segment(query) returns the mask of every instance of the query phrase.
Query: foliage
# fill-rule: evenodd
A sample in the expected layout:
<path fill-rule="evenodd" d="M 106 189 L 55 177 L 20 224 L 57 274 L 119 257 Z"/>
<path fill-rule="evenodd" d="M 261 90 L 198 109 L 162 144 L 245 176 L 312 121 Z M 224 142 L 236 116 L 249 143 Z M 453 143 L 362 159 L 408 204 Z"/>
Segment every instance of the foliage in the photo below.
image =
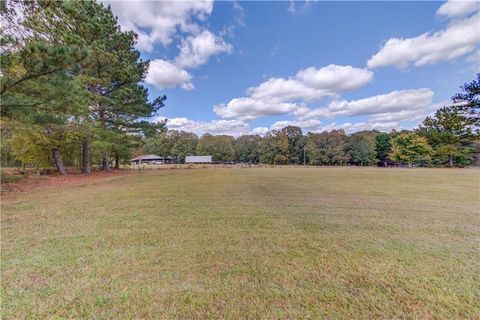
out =
<path fill-rule="evenodd" d="M 137 40 L 136 33 L 121 31 L 119 24 L 109 8 L 100 3 L 89 1 L 71 1 L 51 2 L 37 1 L 25 2 L 10 0 L 2 3 L 1 12 L 5 25 L 2 31 L 2 42 L 0 87 L 2 96 L 1 105 L 1 118 L 17 122 L 22 129 L 15 132 L 15 142 L 24 141 L 22 148 L 16 142 L 13 152 L 19 160 L 31 162 L 39 157 L 39 148 L 31 141 L 41 141 L 42 148 L 63 151 L 69 148 L 69 142 L 63 138 L 70 134 L 86 141 L 88 151 L 92 142 L 93 156 L 102 158 L 105 163 L 111 155 L 129 157 L 129 148 L 138 146 L 139 139 L 130 139 L 131 134 L 148 137 L 165 128 L 165 122 L 153 123 L 145 120 L 164 106 L 166 97 L 162 96 L 148 100 L 148 90 L 139 84 L 145 76 L 149 63 L 140 59 L 140 52 L 134 48 Z"/>
<path fill-rule="evenodd" d="M 380 133 L 376 136 L 375 141 L 375 148 L 376 158 L 379 164 L 379 165 L 386 166 L 389 162 L 390 160 L 389 156 L 391 152 L 391 138 L 390 134 L 386 133 Z"/>
<path fill-rule="evenodd" d="M 215 136 L 208 134 L 204 134 L 198 141 L 196 150 L 198 155 L 212 155 L 214 161 L 220 162 L 229 161 L 233 161 L 235 156 L 235 151 L 233 145 L 233 137 L 225 135 L 219 135 Z"/>
<path fill-rule="evenodd" d="M 464 84 L 465 85 L 461 86 L 462 92 L 457 94 L 452 97 L 453 102 L 455 103 L 454 108 L 462 115 L 466 118 L 468 125 L 472 127 L 472 131 L 478 138 L 480 135 L 480 73 L 477 73 L 476 78 L 472 82 Z"/>
<path fill-rule="evenodd" d="M 436 111 L 435 115 L 431 117 L 427 117 L 422 124 L 416 131 L 420 135 L 425 137 L 433 148 L 435 152 L 435 157 L 442 163 L 448 162 L 449 167 L 455 163 L 460 164 L 454 160 L 459 160 L 463 166 L 469 155 L 473 150 L 473 141 L 475 137 L 473 129 L 470 125 L 470 121 L 466 115 L 455 107 L 451 106 L 449 107 L 443 107 Z"/>
<path fill-rule="evenodd" d="M 16 159 L 24 163 L 43 167 L 48 166 L 51 160 L 51 155 L 50 142 L 45 134 L 42 133 L 42 128 L 35 126 L 31 126 L 27 128 L 26 127 L 16 130 L 12 138 L 12 155 L 14 155 Z"/>
<path fill-rule="evenodd" d="M 185 157 L 189 155 L 193 155 L 196 153 L 198 141 L 198 137 L 195 134 L 182 131 L 177 131 L 173 133 L 174 139 L 174 143 L 171 150 L 169 154 L 173 155 L 181 164 L 185 161 Z"/>
<path fill-rule="evenodd" d="M 375 163 L 375 145 L 376 137 L 379 133 L 376 131 L 362 131 L 352 134 L 349 138 L 349 140 L 346 146 L 346 150 L 349 156 L 351 164 L 364 166 L 365 165 L 371 165 Z"/>
<path fill-rule="evenodd" d="M 410 166 L 417 162 L 429 160 L 429 156 L 433 153 L 432 149 L 425 138 L 418 135 L 412 132 L 408 133 L 403 133 L 396 136 L 392 139 L 391 143 L 392 147 L 392 151 L 390 157 L 395 160 L 407 163 Z"/>
<path fill-rule="evenodd" d="M 369 145 L 366 141 L 362 139 L 352 140 L 347 144 L 346 149 L 350 159 L 350 163 L 363 166 L 373 163 L 373 158 L 374 154 L 372 153 Z"/>
<path fill-rule="evenodd" d="M 1 150 L 2 164 L 17 161 L 29 164 L 46 166 L 54 160 L 58 169 L 64 164 L 81 166 L 86 174 L 93 161 L 108 171 L 110 159 L 126 162 L 132 154 L 149 153 L 175 157 L 180 164 L 188 154 L 211 154 L 217 162 L 228 161 L 275 164 L 345 165 L 390 165 L 392 160 L 425 165 L 431 162 L 435 165 L 469 165 L 474 151 L 472 146 L 480 136 L 480 74 L 471 82 L 463 85 L 460 92 L 452 97 L 453 105 L 439 109 L 434 116 L 427 118 L 414 134 L 407 132 L 380 133 L 374 130 L 363 131 L 348 135 L 342 130 L 303 135 L 301 127 L 292 126 L 270 131 L 263 137 L 252 135 L 238 137 L 205 135 L 199 138 L 193 133 L 166 130 L 166 121 L 155 122 L 149 121 L 165 103 L 166 96 L 149 97 L 149 92 L 142 84 L 150 63 L 142 60 L 136 47 L 137 35 L 131 31 L 123 31 L 109 7 L 94 1 L 31 1 L 7 0 L 0 3 L 2 26 L 0 30 L 1 41 L 0 112 L 2 145 Z"/>
<path fill-rule="evenodd" d="M 308 156 L 310 163 L 314 165 L 343 165 L 347 163 L 349 159 L 349 155 L 345 152 L 345 148 L 347 137 L 343 130 L 332 130 L 331 132 L 313 133 L 308 133 L 306 141 L 306 153 Z"/>
<path fill-rule="evenodd" d="M 303 163 L 303 157 L 304 139 L 302 130 L 300 127 L 292 126 L 287 126 L 280 131 L 286 136 L 288 145 L 288 151 L 287 156 L 289 164 L 298 164 Z"/>
<path fill-rule="evenodd" d="M 260 145 L 262 138 L 258 135 L 243 135 L 234 140 L 234 146 L 236 158 L 236 161 L 243 163 L 258 163 L 260 159 Z"/>
<path fill-rule="evenodd" d="M 273 130 L 268 132 L 262 140 L 260 146 L 260 162 L 268 164 L 287 164 L 288 160 L 288 156 L 289 148 L 288 139 L 285 131 L 280 130 Z"/>

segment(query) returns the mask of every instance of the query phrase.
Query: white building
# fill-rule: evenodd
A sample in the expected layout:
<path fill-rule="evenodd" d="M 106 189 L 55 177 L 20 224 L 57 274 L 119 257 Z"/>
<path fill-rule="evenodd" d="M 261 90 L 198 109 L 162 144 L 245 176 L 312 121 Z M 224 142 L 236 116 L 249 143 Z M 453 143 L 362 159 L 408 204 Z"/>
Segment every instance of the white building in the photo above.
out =
<path fill-rule="evenodd" d="M 186 156 L 185 159 L 185 163 L 212 163 L 212 156 L 210 155 L 206 156 Z"/>

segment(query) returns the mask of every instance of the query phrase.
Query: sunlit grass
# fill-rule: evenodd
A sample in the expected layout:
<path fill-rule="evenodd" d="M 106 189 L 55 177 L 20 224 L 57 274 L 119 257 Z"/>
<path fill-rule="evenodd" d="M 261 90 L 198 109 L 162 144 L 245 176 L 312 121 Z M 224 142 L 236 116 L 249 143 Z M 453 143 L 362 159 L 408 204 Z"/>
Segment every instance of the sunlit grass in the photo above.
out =
<path fill-rule="evenodd" d="M 163 319 L 224 318 L 236 319 L 373 318 L 477 318 L 480 314 L 479 267 L 479 170 L 342 168 L 251 168 L 247 169 L 213 169 L 150 171 L 96 181 L 84 186 L 50 187 L 28 193 L 8 194 L 2 201 L 2 266 L 2 318 L 159 318 Z"/>

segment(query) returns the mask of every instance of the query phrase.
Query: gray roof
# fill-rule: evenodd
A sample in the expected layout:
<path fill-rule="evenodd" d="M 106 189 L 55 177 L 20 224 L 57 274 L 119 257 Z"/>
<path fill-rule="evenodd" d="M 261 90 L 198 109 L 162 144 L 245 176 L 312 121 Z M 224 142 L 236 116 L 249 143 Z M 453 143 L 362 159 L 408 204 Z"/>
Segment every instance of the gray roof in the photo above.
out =
<path fill-rule="evenodd" d="M 162 160 L 165 158 L 160 156 L 152 154 L 148 154 L 150 155 L 143 155 L 136 157 L 132 159 L 131 160 L 131 161 L 146 160 Z"/>

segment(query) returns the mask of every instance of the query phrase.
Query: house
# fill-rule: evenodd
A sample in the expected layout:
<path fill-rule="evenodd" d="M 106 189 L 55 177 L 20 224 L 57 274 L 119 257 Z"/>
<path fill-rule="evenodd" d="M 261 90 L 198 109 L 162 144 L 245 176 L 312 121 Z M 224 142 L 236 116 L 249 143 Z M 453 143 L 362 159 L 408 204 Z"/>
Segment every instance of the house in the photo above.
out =
<path fill-rule="evenodd" d="M 174 162 L 174 157 L 170 156 L 163 157 L 161 156 L 151 154 L 149 155 L 142 155 L 134 158 L 129 161 L 133 164 L 168 164 Z"/>
<path fill-rule="evenodd" d="M 210 155 L 206 155 L 208 156 L 186 156 L 185 159 L 185 163 L 212 163 L 212 156 Z"/>

